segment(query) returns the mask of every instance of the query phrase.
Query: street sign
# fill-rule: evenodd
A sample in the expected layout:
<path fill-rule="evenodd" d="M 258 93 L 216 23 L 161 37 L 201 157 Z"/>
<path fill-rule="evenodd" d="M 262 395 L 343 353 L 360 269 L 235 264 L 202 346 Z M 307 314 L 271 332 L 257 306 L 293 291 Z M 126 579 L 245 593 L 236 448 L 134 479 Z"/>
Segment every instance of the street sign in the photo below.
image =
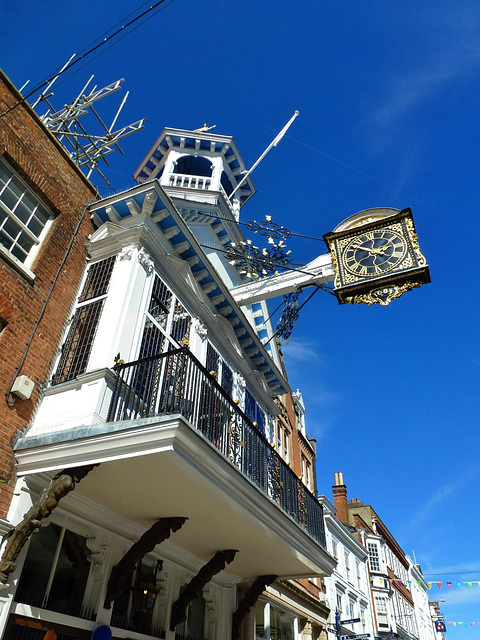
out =
<path fill-rule="evenodd" d="M 337 630 L 336 629 L 327 627 L 326 631 L 334 634 L 337 634 Z"/>
<path fill-rule="evenodd" d="M 341 637 L 345 640 L 358 640 L 368 638 L 370 637 L 370 634 L 366 633 L 367 634 L 357 634 L 353 635 L 343 636 Z"/>
<path fill-rule="evenodd" d="M 342 620 L 341 619 L 340 624 L 349 624 L 353 623 L 360 622 L 360 618 L 356 618 L 354 619 Z"/>

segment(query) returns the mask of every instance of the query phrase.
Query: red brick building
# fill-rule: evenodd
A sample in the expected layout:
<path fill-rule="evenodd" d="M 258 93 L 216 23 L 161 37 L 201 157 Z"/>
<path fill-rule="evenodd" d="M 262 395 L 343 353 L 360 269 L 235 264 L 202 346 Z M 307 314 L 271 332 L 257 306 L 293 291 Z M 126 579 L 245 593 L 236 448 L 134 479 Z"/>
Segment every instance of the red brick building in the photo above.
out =
<path fill-rule="evenodd" d="M 64 148 L 49 132 L 5 75 L 0 71 L 0 385 L 2 397 L 0 404 L 0 440 L 2 451 L 0 466 L 0 518 L 6 518 L 15 482 L 15 467 L 11 444 L 17 433 L 24 430 L 32 417 L 42 392 L 42 386 L 49 378 L 62 332 L 71 310 L 79 280 L 85 265 L 85 241 L 93 229 L 86 210 L 88 202 L 97 196 L 94 188 L 71 160 Z M 23 400 L 11 395 L 11 388 L 16 378 L 23 375 L 35 383 L 31 397 Z"/>

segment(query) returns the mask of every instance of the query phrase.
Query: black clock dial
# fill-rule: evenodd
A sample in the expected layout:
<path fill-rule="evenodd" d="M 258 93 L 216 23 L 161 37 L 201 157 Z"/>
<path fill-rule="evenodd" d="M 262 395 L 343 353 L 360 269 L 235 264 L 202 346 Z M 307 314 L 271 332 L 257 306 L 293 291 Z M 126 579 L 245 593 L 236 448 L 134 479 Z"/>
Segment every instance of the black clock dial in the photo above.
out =
<path fill-rule="evenodd" d="M 344 267 L 349 273 L 359 277 L 374 277 L 391 271 L 402 262 L 407 252 L 407 247 L 404 237 L 396 231 L 389 229 L 367 231 L 350 240 L 342 252 L 342 259 Z"/>

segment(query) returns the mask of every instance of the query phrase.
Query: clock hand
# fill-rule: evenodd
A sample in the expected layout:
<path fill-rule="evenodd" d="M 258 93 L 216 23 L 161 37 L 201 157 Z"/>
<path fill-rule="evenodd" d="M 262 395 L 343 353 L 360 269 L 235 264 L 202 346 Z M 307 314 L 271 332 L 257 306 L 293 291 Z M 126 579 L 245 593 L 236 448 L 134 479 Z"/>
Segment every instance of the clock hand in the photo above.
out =
<path fill-rule="evenodd" d="M 355 250 L 360 250 L 371 254 L 375 256 L 380 255 L 385 255 L 386 250 L 390 247 L 384 245 L 381 247 L 376 248 L 374 247 L 366 247 L 358 245 L 354 245 L 352 248 Z"/>

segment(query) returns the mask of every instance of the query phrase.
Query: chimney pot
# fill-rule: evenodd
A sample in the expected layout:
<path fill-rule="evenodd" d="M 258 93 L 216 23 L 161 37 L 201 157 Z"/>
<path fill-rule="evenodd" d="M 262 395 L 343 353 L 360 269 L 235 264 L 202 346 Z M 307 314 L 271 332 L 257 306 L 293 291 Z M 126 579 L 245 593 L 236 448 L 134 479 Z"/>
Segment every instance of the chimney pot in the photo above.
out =
<path fill-rule="evenodd" d="M 335 472 L 335 485 L 333 488 L 333 496 L 336 512 L 336 516 L 342 523 L 348 524 L 349 522 L 348 503 L 349 501 L 347 497 L 347 487 L 343 483 L 343 472 Z"/>

